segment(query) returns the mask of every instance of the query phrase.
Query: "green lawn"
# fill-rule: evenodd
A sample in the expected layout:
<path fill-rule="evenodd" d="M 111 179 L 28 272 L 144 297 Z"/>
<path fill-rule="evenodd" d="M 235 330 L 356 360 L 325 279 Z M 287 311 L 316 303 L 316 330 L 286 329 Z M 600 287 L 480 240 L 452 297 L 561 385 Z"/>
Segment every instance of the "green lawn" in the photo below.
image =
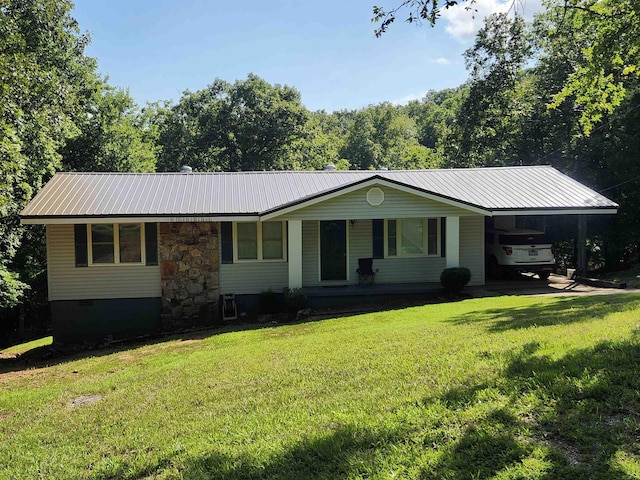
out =
<path fill-rule="evenodd" d="M 213 331 L 114 350 L 92 351 L 84 358 L 64 360 L 50 366 L 27 369 L 5 361 L 0 376 L 0 478 L 116 478 L 331 479 L 335 478 L 498 479 L 619 479 L 640 478 L 640 295 L 585 297 L 499 297 L 433 305 L 300 324 L 232 331 Z M 99 394 L 97 403 L 74 406 L 73 399 Z"/>
<path fill-rule="evenodd" d="M 13 358 L 17 356 L 21 355 L 31 350 L 48 345 L 52 345 L 52 337 L 48 336 L 43 338 L 25 343 L 4 349 L 5 350 L 0 350 L 0 359 L 5 358 Z"/>

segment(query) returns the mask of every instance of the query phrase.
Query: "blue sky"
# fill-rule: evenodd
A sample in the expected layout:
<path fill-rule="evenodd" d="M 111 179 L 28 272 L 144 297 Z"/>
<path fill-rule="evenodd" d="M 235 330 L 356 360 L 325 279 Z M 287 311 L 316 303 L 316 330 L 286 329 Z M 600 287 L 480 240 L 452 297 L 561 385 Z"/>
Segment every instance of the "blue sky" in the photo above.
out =
<path fill-rule="evenodd" d="M 427 90 L 459 86 L 468 78 L 461 53 L 472 44 L 474 35 L 486 14 L 505 9 L 505 0 L 476 0 L 476 14 L 459 7 L 447 13 L 436 29 L 425 25 L 418 27 L 399 21 L 380 39 L 372 33 L 376 25 L 371 22 L 373 4 L 390 7 L 401 1 L 369 0 L 328 0 L 317 2 L 297 0 L 246 1 L 189 0 L 76 0 L 73 14 L 82 30 L 91 32 L 92 42 L 86 53 L 97 58 L 100 72 L 108 76 L 112 85 L 126 88 L 140 105 L 148 101 L 177 100 L 185 89 L 193 91 L 203 88 L 217 78 L 232 82 L 253 72 L 271 83 L 287 84 L 298 89 L 307 109 L 328 111 L 359 108 L 384 101 L 399 103 L 422 97 Z M 540 9 L 540 0 L 517 0 L 527 18 Z"/>

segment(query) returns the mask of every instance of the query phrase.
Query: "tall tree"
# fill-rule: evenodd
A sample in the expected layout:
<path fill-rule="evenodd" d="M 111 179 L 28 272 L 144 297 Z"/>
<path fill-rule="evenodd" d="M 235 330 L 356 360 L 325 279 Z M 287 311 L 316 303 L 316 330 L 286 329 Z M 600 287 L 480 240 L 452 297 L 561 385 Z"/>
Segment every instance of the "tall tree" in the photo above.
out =
<path fill-rule="evenodd" d="M 81 34 L 75 21 L 70 14 L 72 3 L 67 0 L 0 0 L 0 168 L 2 172 L 0 179 L 0 308 L 15 305 L 25 287 L 12 263 L 24 231 L 20 225 L 18 213 L 60 164 L 61 157 L 58 151 L 65 141 L 78 133 L 74 120 L 80 108 L 80 98 L 87 79 L 94 75 L 95 62 L 83 54 L 89 38 Z"/>
<path fill-rule="evenodd" d="M 554 9 L 555 15 L 562 17 L 556 23 L 559 29 L 565 29 L 567 24 L 572 29 L 578 31 L 590 31 L 589 45 L 585 45 L 580 49 L 585 61 L 577 64 L 569 76 L 562 90 L 556 95 L 554 105 L 558 105 L 567 99 L 574 100 L 582 108 L 580 122 L 586 135 L 590 134 L 595 125 L 621 105 L 630 86 L 634 86 L 640 74 L 640 3 L 636 0 L 566 0 Z"/>
<path fill-rule="evenodd" d="M 586 61 L 576 64 L 555 96 L 553 105 L 557 106 L 566 101 L 580 108 L 580 125 L 587 136 L 599 122 L 621 105 L 628 91 L 640 74 L 640 3 L 636 0 L 550 0 L 545 4 L 549 10 L 554 11 L 558 18 L 556 24 L 561 31 L 568 27 L 577 32 L 588 30 L 590 34 L 590 44 L 577 48 Z M 472 16 L 475 0 L 405 0 L 390 8 L 373 7 L 373 21 L 380 25 L 375 31 L 377 37 L 381 36 L 399 16 L 410 23 L 425 21 L 434 27 L 443 10 L 458 5 L 464 5 Z M 516 13 L 520 2 L 511 0 L 511 7 Z"/>
<path fill-rule="evenodd" d="M 431 151 L 418 142 L 418 130 L 415 120 L 406 113 L 403 108 L 394 106 L 388 103 L 381 104 L 370 106 L 358 112 L 350 129 L 345 138 L 345 145 L 342 151 L 342 156 L 350 161 L 353 167 L 360 169 L 377 169 L 383 167 L 398 169 L 423 168 L 431 168 L 437 164 L 437 160 Z"/>
<path fill-rule="evenodd" d="M 449 149 L 449 165 L 454 166 L 477 166 L 522 163 L 528 163 L 540 153 L 533 146 L 530 140 L 522 135 L 523 125 L 528 122 L 534 110 L 532 102 L 535 98 L 525 67 L 531 56 L 531 43 L 524 21 L 518 17 L 511 19 L 506 14 L 496 14 L 487 18 L 484 27 L 478 32 L 474 45 L 465 52 L 466 64 L 471 76 L 468 93 L 460 107 L 457 117 L 457 135 L 451 145 L 454 149 Z"/>
<path fill-rule="evenodd" d="M 287 167 L 295 170 L 308 169 L 317 170 L 328 164 L 341 165 L 348 168 L 349 162 L 339 156 L 344 144 L 344 140 L 340 117 L 334 114 L 330 115 L 323 111 L 311 113 L 309 118 L 303 129 L 302 135 L 288 146 L 283 160 Z"/>
<path fill-rule="evenodd" d="M 246 79 L 230 84 L 218 79 L 207 88 L 194 93 L 186 92 L 176 105 L 168 105 L 158 111 L 156 123 L 160 126 L 159 141 L 160 146 L 158 171 L 175 171 L 184 163 L 203 171 L 214 171 L 269 170 L 286 168 L 287 150 L 293 142 L 303 137 L 309 114 L 302 104 L 299 92 L 291 87 L 271 84 L 251 73 Z"/>
<path fill-rule="evenodd" d="M 156 170 L 156 148 L 157 126 L 150 124 L 146 111 L 141 113 L 127 91 L 111 87 L 102 79 L 96 78 L 93 88 L 87 88 L 87 96 L 83 101 L 83 112 L 77 116 L 76 122 L 81 134 L 67 142 L 61 151 L 63 159 L 63 169 L 69 171 L 94 171 L 149 172 Z"/>

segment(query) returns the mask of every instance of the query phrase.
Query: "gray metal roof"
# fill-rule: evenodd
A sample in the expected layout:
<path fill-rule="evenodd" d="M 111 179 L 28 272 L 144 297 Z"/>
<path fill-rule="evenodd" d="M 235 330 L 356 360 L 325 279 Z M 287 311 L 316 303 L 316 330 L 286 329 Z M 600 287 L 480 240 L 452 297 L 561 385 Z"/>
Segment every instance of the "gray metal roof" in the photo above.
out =
<path fill-rule="evenodd" d="M 521 210 L 613 210 L 617 209 L 617 204 L 549 166 L 528 166 L 522 167 L 396 171 L 289 171 L 210 173 L 57 173 L 24 209 L 21 215 L 23 219 L 90 217 L 212 216 L 257 215 L 284 208 L 373 179 L 390 182 L 491 212 Z"/>

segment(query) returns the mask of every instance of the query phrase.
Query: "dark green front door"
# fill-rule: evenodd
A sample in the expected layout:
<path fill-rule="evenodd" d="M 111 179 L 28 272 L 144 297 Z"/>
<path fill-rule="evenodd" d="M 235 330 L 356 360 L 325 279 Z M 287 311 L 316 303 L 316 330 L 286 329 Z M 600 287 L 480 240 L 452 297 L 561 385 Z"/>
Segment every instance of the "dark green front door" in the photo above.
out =
<path fill-rule="evenodd" d="M 346 280 L 347 276 L 346 233 L 346 220 L 338 220 L 334 221 L 320 221 L 320 251 L 321 281 L 334 280 Z"/>

